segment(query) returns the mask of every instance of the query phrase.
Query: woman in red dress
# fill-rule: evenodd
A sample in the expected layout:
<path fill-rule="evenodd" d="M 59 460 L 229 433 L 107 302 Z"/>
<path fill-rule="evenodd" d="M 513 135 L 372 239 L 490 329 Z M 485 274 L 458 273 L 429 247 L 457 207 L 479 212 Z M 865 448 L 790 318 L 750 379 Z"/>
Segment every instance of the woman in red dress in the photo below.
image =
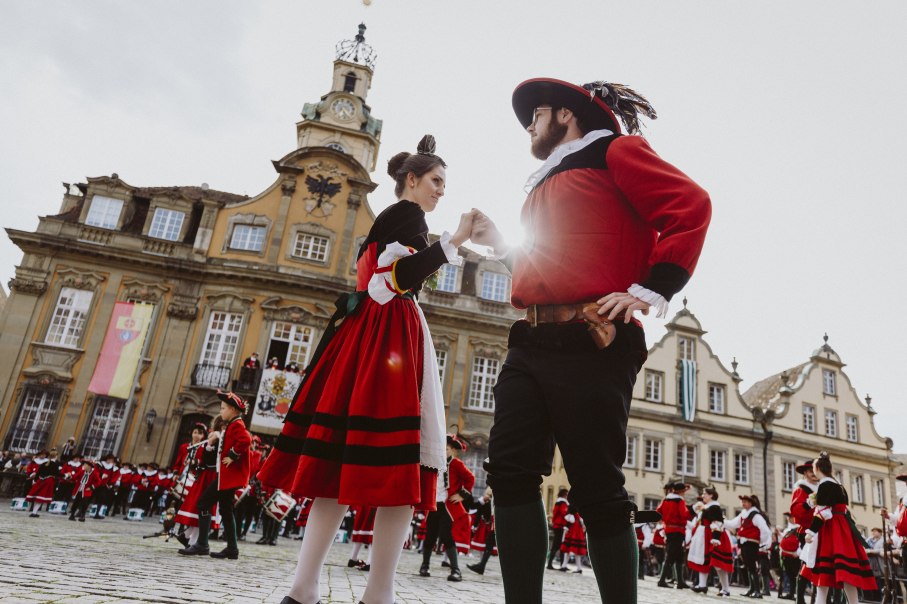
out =
<path fill-rule="evenodd" d="M 562 566 L 558 569 L 563 572 L 568 570 L 568 562 L 571 553 L 575 556 L 576 570 L 572 571 L 578 574 L 582 574 L 582 558 L 588 555 L 587 548 L 585 523 L 572 505 L 565 519 L 568 524 L 560 549 L 563 555 Z"/>
<path fill-rule="evenodd" d="M 724 516 L 718 501 L 718 491 L 711 486 L 704 489 L 701 494 L 703 506 L 695 523 L 687 560 L 688 565 L 693 571 L 698 573 L 698 584 L 691 589 L 698 593 L 707 593 L 707 583 L 710 569 L 715 568 L 721 586 L 718 596 L 730 596 L 728 574 L 733 572 L 733 557 L 731 543 L 728 533 L 724 528 Z"/>
<path fill-rule="evenodd" d="M 52 452 L 49 457 L 46 449 L 41 451 L 35 456 L 27 467 L 25 472 L 33 482 L 25 500 L 31 504 L 30 511 L 30 517 L 38 517 L 42 507 L 52 501 L 57 478 L 61 470 L 60 464 L 56 458 L 56 451 Z"/>
<path fill-rule="evenodd" d="M 816 604 L 826 604 L 830 587 L 843 588 L 849 602 L 858 602 L 858 588 L 868 591 L 878 590 L 862 539 L 853 524 L 848 507 L 848 495 L 843 486 L 834 479 L 830 457 L 823 451 L 813 463 L 813 470 L 820 481 L 815 496 L 815 505 L 812 523 L 805 536 L 806 544 L 801 554 L 804 564 L 800 574 L 817 586 Z"/>
<path fill-rule="evenodd" d="M 368 604 L 392 603 L 394 575 L 414 508 L 434 509 L 438 469 L 445 467 L 444 411 L 436 360 L 428 326 L 415 299 L 425 280 L 448 262 L 458 262 L 457 249 L 471 234 L 473 213 L 464 214 L 456 231 L 429 245 L 425 213 L 434 210 L 445 190 L 445 162 L 434 153 L 434 138 L 426 135 L 420 143 L 416 154 L 399 153 L 388 162 L 388 172 L 396 182 L 397 202 L 380 213 L 360 249 L 357 264 L 357 291 L 338 298 L 336 313 L 318 347 L 273 450 L 259 473 L 261 484 L 315 499 L 300 551 L 293 587 L 282 604 L 314 604 L 319 601 L 319 576 L 327 553 L 349 505 L 377 506 L 371 572 L 362 600 Z"/>
<path fill-rule="evenodd" d="M 193 451 L 194 455 L 188 461 L 191 469 L 195 474 L 195 480 L 179 509 L 175 521 L 185 527 L 176 537 L 183 546 L 185 550 L 195 544 L 198 538 L 199 515 L 198 510 L 198 499 L 208 486 L 217 480 L 217 445 L 216 440 L 209 439 L 208 444 L 203 444 Z M 202 424 L 197 424 L 193 429 L 193 443 L 197 433 L 201 437 L 198 442 L 208 436 L 207 428 Z M 222 427 L 223 421 L 217 415 L 212 422 L 212 432 L 217 433 Z M 218 529 L 220 522 L 219 512 L 212 517 L 211 529 Z"/>

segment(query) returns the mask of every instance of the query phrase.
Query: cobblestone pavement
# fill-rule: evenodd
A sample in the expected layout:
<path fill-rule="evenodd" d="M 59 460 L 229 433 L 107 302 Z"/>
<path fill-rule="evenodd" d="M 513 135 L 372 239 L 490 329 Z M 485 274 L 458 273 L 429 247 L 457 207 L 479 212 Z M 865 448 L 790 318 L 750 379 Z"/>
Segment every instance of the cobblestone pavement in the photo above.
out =
<path fill-rule="evenodd" d="M 161 528 L 157 521 L 131 522 L 118 518 L 71 523 L 66 517 L 44 513 L 38 518 L 29 518 L 26 512 L 12 512 L 6 499 L 0 504 L 0 602 L 31 604 L 38 602 L 97 604 L 110 602 L 199 603 L 278 603 L 287 592 L 300 542 L 281 538 L 278 547 L 254 545 L 255 538 L 240 544 L 240 560 L 232 561 L 198 557 L 188 558 L 175 554 L 180 545 L 174 540 L 166 544 L 163 538 L 141 539 Z M 417 576 L 421 558 L 413 552 L 404 552 L 398 573 L 397 604 L 491 604 L 504 602 L 498 561 L 493 557 L 484 577 L 465 570 L 463 583 L 448 583 L 437 555 L 433 560 L 433 577 L 424 578 Z M 345 566 L 351 549 L 349 544 L 334 544 L 321 582 L 322 604 L 355 604 L 364 590 L 367 573 Z M 588 570 L 581 575 L 549 571 L 545 578 L 545 602 L 552 604 L 600 603 L 593 574 Z M 653 579 L 640 582 L 639 604 L 686 604 L 725 601 L 751 602 L 743 597 L 724 599 L 657 588 Z M 222 542 L 211 542 L 215 549 L 222 547 Z"/>

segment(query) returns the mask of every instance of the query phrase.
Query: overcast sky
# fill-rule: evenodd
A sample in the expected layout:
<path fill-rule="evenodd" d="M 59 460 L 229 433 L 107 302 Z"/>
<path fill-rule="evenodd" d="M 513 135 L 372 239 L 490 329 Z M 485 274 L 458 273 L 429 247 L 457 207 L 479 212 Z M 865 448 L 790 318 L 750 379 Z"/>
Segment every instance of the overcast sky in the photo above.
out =
<path fill-rule="evenodd" d="M 423 133 L 432 132 L 449 167 L 447 195 L 428 223 L 435 230 L 453 229 L 458 213 L 479 206 L 515 238 L 525 178 L 538 165 L 510 108 L 511 90 L 524 79 L 546 75 L 579 83 L 602 79 L 629 84 L 649 97 L 660 115 L 645 132 L 653 148 L 704 186 L 713 198 L 714 217 L 697 272 L 670 310 L 680 310 L 683 295 L 708 332 L 706 339 L 727 366 L 736 355 L 744 389 L 760 378 L 806 361 L 827 331 L 860 398 L 872 395 L 878 431 L 895 439 L 895 451 L 907 452 L 907 421 L 903 416 L 907 322 L 904 317 L 906 257 L 901 241 L 907 188 L 907 35 L 907 2 L 774 1 L 562 2 L 376 0 L 367 8 L 358 0 L 307 1 L 19 2 L 0 0 L 0 158 L 2 226 L 34 231 L 38 215 L 57 213 L 63 191 L 60 184 L 115 172 L 134 186 L 199 185 L 254 196 L 276 178 L 270 162 L 295 148 L 295 125 L 304 102 L 317 101 L 330 87 L 335 42 L 353 36 L 362 19 L 379 58 L 368 102 L 385 125 L 371 205 L 377 212 L 394 200 L 385 162 L 395 151 L 412 150 Z M 3 233 L 0 237 L 0 278 L 5 287 L 22 255 Z M 663 320 L 645 320 L 650 344 L 664 335 Z"/>

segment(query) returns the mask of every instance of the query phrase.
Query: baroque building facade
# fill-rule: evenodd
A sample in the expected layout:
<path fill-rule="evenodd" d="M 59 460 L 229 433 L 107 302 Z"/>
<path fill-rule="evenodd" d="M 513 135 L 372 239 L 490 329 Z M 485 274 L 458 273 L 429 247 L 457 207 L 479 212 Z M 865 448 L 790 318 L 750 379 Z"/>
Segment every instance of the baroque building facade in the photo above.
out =
<path fill-rule="evenodd" d="M 11 295 L 0 317 L 0 356 L 7 360 L 0 369 L 0 437 L 5 448 L 30 452 L 59 445 L 73 434 L 85 454 L 96 457 L 111 451 L 130 461 L 168 463 L 195 421 L 209 421 L 220 409 L 215 390 L 232 388 L 255 400 L 262 371 L 243 369 L 243 361 L 255 352 L 265 359 L 275 358 L 279 369 L 306 365 L 333 311 L 337 295 L 355 288 L 357 251 L 376 217 L 367 199 L 377 185 L 371 178 L 379 149 L 382 125 L 366 102 L 374 71 L 374 57 L 361 28 L 356 38 L 338 44 L 330 91 L 315 103 L 306 103 L 296 130 L 297 148 L 272 164 L 277 175 L 270 187 L 251 198 L 201 187 L 135 187 L 114 174 L 67 186 L 58 215 L 41 217 L 36 232 L 6 231 L 25 256 L 10 283 Z M 505 353 L 507 329 L 517 315 L 509 301 L 509 276 L 502 265 L 462 247 L 463 267 L 446 266 L 420 299 L 437 347 L 451 431 L 458 431 L 474 444 L 465 461 L 480 474 L 493 412 L 492 385 Z M 118 302 L 149 305 L 151 318 L 131 393 L 124 398 L 91 391 L 92 376 L 100 370 L 102 346 Z M 253 407 L 249 425 L 264 437 L 276 435 L 278 428 L 257 426 Z"/>
<path fill-rule="evenodd" d="M 830 454 L 840 481 L 848 490 L 855 522 L 863 531 L 880 523 L 881 508 L 895 501 L 894 469 L 899 465 L 892 451 L 893 442 L 877 433 L 870 398 L 861 401 L 844 371 L 844 363 L 826 341 L 804 363 L 761 380 L 741 394 L 736 358 L 728 368 L 714 353 L 703 336 L 707 333 L 684 301 L 684 306 L 666 326 L 666 334 L 652 347 L 634 388 L 627 435 L 627 453 L 624 469 L 627 491 L 640 508 L 653 509 L 664 496 L 663 485 L 672 479 L 681 479 L 697 487 L 716 486 L 726 515 L 741 510 L 739 495 L 757 494 L 771 522 L 781 525 L 797 479 L 795 466 L 825 450 Z M 560 487 L 570 487 L 558 452 L 552 475 L 542 483 L 548 510 Z M 689 504 L 698 492 L 694 487 L 687 494 Z"/>

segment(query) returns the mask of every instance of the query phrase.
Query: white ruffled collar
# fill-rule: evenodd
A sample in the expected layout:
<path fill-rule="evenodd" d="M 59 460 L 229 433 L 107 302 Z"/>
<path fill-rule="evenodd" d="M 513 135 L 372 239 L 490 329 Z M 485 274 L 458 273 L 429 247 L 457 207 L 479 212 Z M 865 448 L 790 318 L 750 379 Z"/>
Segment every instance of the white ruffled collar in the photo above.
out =
<path fill-rule="evenodd" d="M 605 137 L 610 136 L 614 133 L 609 130 L 594 130 L 589 132 L 580 139 L 574 139 L 556 147 L 540 167 L 529 176 L 523 189 L 528 193 L 543 179 L 547 176 L 549 172 L 559 165 L 565 157 L 582 149 L 594 142 Z"/>

